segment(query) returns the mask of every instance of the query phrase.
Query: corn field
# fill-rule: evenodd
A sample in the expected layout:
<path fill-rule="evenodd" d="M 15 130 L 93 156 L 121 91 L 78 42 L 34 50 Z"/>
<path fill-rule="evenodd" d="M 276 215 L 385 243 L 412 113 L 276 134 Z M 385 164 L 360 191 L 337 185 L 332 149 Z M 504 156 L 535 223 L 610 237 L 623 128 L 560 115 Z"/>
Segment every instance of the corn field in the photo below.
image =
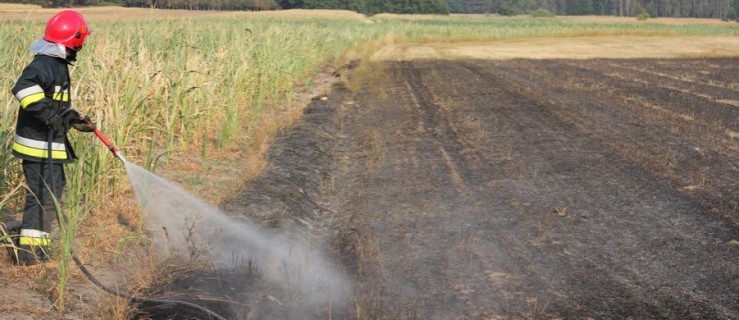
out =
<path fill-rule="evenodd" d="M 121 21 L 106 23 L 91 23 L 94 32 L 81 52 L 78 63 L 71 68 L 74 102 L 74 107 L 91 116 L 102 130 L 131 160 L 151 163 L 151 158 L 161 152 L 187 152 L 195 150 L 206 140 L 215 140 L 219 146 L 226 146 L 234 135 L 256 130 L 249 126 L 272 106 L 290 98 L 292 86 L 323 64 L 335 61 L 341 54 L 374 34 L 355 35 L 350 31 L 358 22 L 334 21 L 330 27 L 325 22 L 271 19 L 246 19 L 234 17 L 226 19 L 151 19 L 143 23 L 139 21 Z M 0 90 L 5 93 L 1 100 L 0 138 L 6 151 L 0 158 L 2 169 L 0 187 L 4 195 L 20 182 L 17 163 L 13 162 L 9 151 L 18 107 L 10 92 L 16 78 L 32 57 L 26 47 L 43 33 L 43 22 L 24 23 L 0 22 L 0 38 L 6 53 L 0 59 Z M 115 190 L 116 183 L 122 176 L 121 168 L 93 136 L 73 133 L 72 140 L 80 160 L 67 168 L 71 188 L 64 195 L 70 207 L 82 203 L 88 208 L 94 208 L 96 199 Z M 17 197 L 10 196 L 8 202 L 12 204 Z M 79 211 L 69 207 L 71 215 Z"/>
<path fill-rule="evenodd" d="M 341 54 L 374 34 L 354 34 L 351 30 L 359 23 L 349 20 L 332 22 L 330 26 L 324 22 L 271 19 L 246 19 L 234 17 L 225 19 L 152 19 L 145 22 L 131 21 L 91 24 L 94 32 L 79 56 L 79 62 L 71 68 L 73 97 L 73 106 L 91 116 L 102 130 L 130 161 L 152 165 L 154 157 L 166 153 L 195 153 L 207 143 L 214 143 L 219 147 L 227 147 L 235 136 L 252 133 L 257 119 L 274 107 L 290 99 L 293 85 L 324 64 L 334 62 Z M 125 187 L 123 166 L 115 160 L 93 135 L 72 132 L 70 137 L 80 161 L 66 166 L 68 185 L 64 198 L 64 211 L 69 220 L 64 226 L 60 242 L 67 250 L 76 231 L 101 205 L 101 201 Z M 17 77 L 32 57 L 27 49 L 30 42 L 42 35 L 44 23 L 0 22 L 0 39 L 6 53 L 0 59 L 0 91 L 4 92 L 1 100 L 0 141 L 4 150 L 0 155 L 0 190 L 4 199 L 2 205 L 5 212 L 20 212 L 25 190 L 16 188 L 23 183 L 19 160 L 14 162 L 10 153 L 18 104 L 9 92 Z M 60 256 L 60 291 L 57 295 L 59 303 L 63 304 L 63 284 L 67 281 L 68 252 Z M 95 219 L 115 219 L 114 215 L 94 214 Z"/>

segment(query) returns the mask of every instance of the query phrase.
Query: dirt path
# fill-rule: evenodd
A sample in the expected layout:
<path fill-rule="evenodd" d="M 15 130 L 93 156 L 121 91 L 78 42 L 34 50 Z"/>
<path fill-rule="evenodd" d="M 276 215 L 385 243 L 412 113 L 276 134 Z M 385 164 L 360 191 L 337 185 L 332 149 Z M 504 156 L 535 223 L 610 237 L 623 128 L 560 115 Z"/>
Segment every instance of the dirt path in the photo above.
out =
<path fill-rule="evenodd" d="M 259 216 L 275 225 L 293 220 L 332 240 L 344 266 L 357 280 L 350 317 L 401 319 L 594 318 L 730 319 L 739 317 L 739 241 L 738 212 L 739 150 L 735 136 L 739 129 L 739 90 L 734 75 L 739 73 L 738 59 L 672 60 L 427 61 L 388 63 L 371 67 L 384 75 L 354 92 L 338 87 L 327 101 L 313 101 L 303 121 L 276 144 L 266 175 L 225 207 Z"/>

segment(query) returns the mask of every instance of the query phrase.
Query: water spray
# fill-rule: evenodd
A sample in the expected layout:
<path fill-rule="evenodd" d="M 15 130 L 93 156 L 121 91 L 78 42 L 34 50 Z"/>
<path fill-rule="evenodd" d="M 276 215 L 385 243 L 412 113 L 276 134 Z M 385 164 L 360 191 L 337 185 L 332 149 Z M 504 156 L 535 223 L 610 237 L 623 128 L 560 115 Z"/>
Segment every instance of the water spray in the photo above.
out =
<path fill-rule="evenodd" d="M 215 264 L 224 267 L 231 267 L 235 257 L 239 259 L 247 257 L 251 260 L 259 261 L 262 276 L 285 292 L 295 295 L 300 293 L 300 298 L 292 296 L 296 312 L 304 313 L 318 306 L 328 304 L 332 307 L 343 303 L 342 298 L 352 290 L 345 276 L 327 261 L 320 250 L 310 247 L 303 239 L 294 240 L 267 232 L 247 219 L 236 219 L 191 195 L 176 185 L 132 163 L 127 162 L 116 147 L 99 130 L 93 130 L 95 134 L 117 158 L 124 162 L 129 179 L 140 203 L 142 212 L 147 221 L 147 226 L 156 230 L 163 229 L 169 244 L 179 244 L 175 247 L 184 247 L 197 239 L 209 241 L 209 252 Z M 224 319 L 211 311 L 191 303 L 179 301 L 165 301 L 132 297 L 110 289 L 104 288 L 109 293 L 138 302 L 157 305 L 165 303 L 184 306 L 206 313 L 212 319 Z M 165 231 L 188 230 L 186 234 Z M 194 229 L 193 221 L 198 221 L 198 229 Z"/>
<path fill-rule="evenodd" d="M 118 290 L 113 289 L 104 285 L 98 279 L 97 280 L 76 255 L 72 249 L 69 250 L 75 263 L 85 276 L 99 288 L 113 295 L 138 303 L 146 303 L 154 305 L 178 305 L 197 310 L 206 314 L 210 319 L 225 320 L 225 318 L 208 309 L 193 303 L 177 300 L 170 300 L 146 298 L 134 296 Z M 120 153 L 117 147 L 115 147 L 111 141 L 104 136 L 100 130 L 96 128 L 93 132 L 113 154 L 117 158 L 125 164 L 126 160 Z M 53 163 L 51 156 L 51 131 L 49 137 L 49 148 L 48 152 L 49 156 L 49 164 Z M 57 210 L 57 219 L 59 219 L 61 226 L 61 210 Z M 91 120 L 87 125 L 92 125 Z"/>

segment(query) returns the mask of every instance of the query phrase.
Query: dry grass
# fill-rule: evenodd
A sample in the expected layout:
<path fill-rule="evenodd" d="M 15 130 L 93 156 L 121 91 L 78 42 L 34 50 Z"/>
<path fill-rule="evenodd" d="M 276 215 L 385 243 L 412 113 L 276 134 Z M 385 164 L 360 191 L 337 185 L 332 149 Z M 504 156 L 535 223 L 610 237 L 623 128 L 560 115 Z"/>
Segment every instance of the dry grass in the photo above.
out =
<path fill-rule="evenodd" d="M 21 10 L 36 10 L 41 9 L 41 6 L 32 4 L 26 4 L 6 3 L 0 3 L 0 11 Z"/>
<path fill-rule="evenodd" d="M 727 22 L 716 19 L 690 18 L 651 18 L 645 21 L 640 22 L 634 17 L 597 16 L 560 16 L 556 19 L 564 19 L 568 21 L 583 23 L 652 23 L 678 26 L 683 25 L 736 25 L 736 22 Z"/>
<path fill-rule="evenodd" d="M 452 15 L 446 16 L 425 14 L 405 15 L 401 14 L 385 13 L 381 13 L 373 16 L 374 19 L 383 20 L 397 20 L 418 21 L 437 20 L 440 18 L 465 19 L 465 20 L 485 18 L 485 15 L 478 15 L 474 14 L 466 15 Z"/>
<path fill-rule="evenodd" d="M 187 178 L 195 178 L 200 182 L 196 185 L 183 183 L 183 187 L 207 202 L 216 206 L 223 201 L 234 197 L 243 187 L 247 183 L 255 178 L 266 167 L 266 162 L 263 156 L 270 146 L 274 137 L 278 135 L 282 129 L 298 120 L 302 115 L 302 106 L 308 105 L 311 99 L 316 96 L 328 93 L 331 87 L 338 79 L 332 75 L 333 69 L 329 69 L 316 73 L 311 86 L 307 86 L 296 89 L 290 104 L 277 105 L 272 107 L 274 111 L 259 118 L 255 124 L 251 126 L 249 131 L 239 137 L 233 147 L 224 149 L 215 147 L 215 143 L 207 143 L 206 159 L 199 155 L 185 152 L 170 155 L 158 165 L 158 172 L 170 180 L 181 181 Z"/>
<path fill-rule="evenodd" d="M 371 23 L 372 21 L 364 15 L 355 12 L 342 10 L 288 10 L 251 12 L 237 11 L 201 11 L 179 10 L 170 10 L 139 8 L 107 7 L 94 7 L 74 8 L 85 16 L 86 20 L 92 23 L 96 22 L 137 19 L 164 18 L 179 18 L 183 17 L 192 18 L 222 16 L 226 17 L 237 16 L 242 16 L 246 18 L 256 17 L 271 18 L 283 18 L 287 19 L 306 18 L 343 20 L 357 20 Z M 44 9 L 39 6 L 33 5 L 9 4 L 0 4 L 0 20 L 46 21 L 50 17 L 62 9 Z"/>
<path fill-rule="evenodd" d="M 379 39 L 373 41 L 369 41 L 361 44 L 351 50 L 343 56 L 345 62 L 352 62 L 356 64 L 352 72 L 352 78 L 345 77 L 347 73 L 344 73 L 342 81 L 346 83 L 349 89 L 353 91 L 357 91 L 363 88 L 366 83 L 375 83 L 382 80 L 385 75 L 384 65 L 373 63 L 357 63 L 361 61 L 371 61 L 378 50 L 385 47 L 394 46 L 399 39 L 393 35 L 387 35 Z M 370 88 L 366 88 L 374 94 L 381 95 L 386 95 L 386 93 L 381 91 L 377 86 Z"/>
<path fill-rule="evenodd" d="M 291 18 L 302 18 L 309 17 L 323 19 L 344 19 L 357 20 L 367 22 L 372 22 L 367 16 L 353 11 L 341 10 L 315 10 L 294 9 L 290 10 L 266 11 L 244 13 L 248 16 L 263 16 L 268 17 Z"/>
<path fill-rule="evenodd" d="M 569 22 L 587 24 L 636 24 L 651 23 L 678 26 L 685 25 L 715 25 L 719 26 L 732 25 L 736 25 L 736 22 L 730 21 L 722 21 L 719 19 L 695 18 L 651 18 L 645 21 L 637 21 L 635 17 L 599 16 L 558 16 L 551 18 L 564 22 Z M 489 21 L 495 19 L 508 19 L 512 20 L 521 19 L 529 19 L 529 16 L 525 15 L 506 17 L 495 14 L 451 14 L 447 16 L 433 15 L 406 15 L 383 13 L 381 14 L 373 15 L 373 19 L 390 20 L 423 21 L 445 19 L 449 20 L 472 21 L 478 22 Z"/>
<path fill-rule="evenodd" d="M 109 21 L 139 19 L 160 18 L 191 17 L 189 18 L 216 16 L 226 16 L 233 15 L 233 12 L 205 11 L 171 10 L 163 10 L 139 8 L 103 7 L 86 7 L 84 8 L 75 8 L 75 10 L 81 13 L 87 21 L 93 24 L 96 22 Z M 46 9 L 36 6 L 30 6 L 25 9 L 6 10 L 0 7 L 0 20 L 12 20 L 35 21 L 41 22 L 46 21 L 53 15 L 62 9 Z"/>
<path fill-rule="evenodd" d="M 625 58 L 666 58 L 689 57 L 728 57 L 739 56 L 739 37 L 702 37 L 680 36 L 649 37 L 643 36 L 598 36 L 596 37 L 548 38 L 509 40 L 488 42 L 446 43 L 400 44 L 391 43 L 380 48 L 372 58 L 377 61 L 392 60 L 436 59 L 489 59 L 500 60 L 521 58 L 534 59 L 560 59 Z"/>

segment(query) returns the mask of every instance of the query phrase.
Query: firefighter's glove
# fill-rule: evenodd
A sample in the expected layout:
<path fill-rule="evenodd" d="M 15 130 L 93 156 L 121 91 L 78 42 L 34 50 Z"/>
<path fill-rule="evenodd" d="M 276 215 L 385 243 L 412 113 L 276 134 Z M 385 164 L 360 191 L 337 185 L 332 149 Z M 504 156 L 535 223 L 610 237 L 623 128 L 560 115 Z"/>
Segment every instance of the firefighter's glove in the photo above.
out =
<path fill-rule="evenodd" d="M 68 119 L 70 119 L 70 123 L 73 120 L 81 120 L 85 117 L 83 113 L 75 109 L 71 108 L 67 110 Z"/>
<path fill-rule="evenodd" d="M 66 133 L 68 129 L 67 123 L 69 122 L 65 121 L 60 115 L 55 114 L 45 121 L 45 124 L 52 130 L 57 133 Z"/>
<path fill-rule="evenodd" d="M 95 130 L 96 126 L 94 122 L 93 122 L 89 117 L 85 116 L 80 119 L 75 119 L 70 122 L 72 127 L 79 131 L 84 132 L 91 132 Z"/>

